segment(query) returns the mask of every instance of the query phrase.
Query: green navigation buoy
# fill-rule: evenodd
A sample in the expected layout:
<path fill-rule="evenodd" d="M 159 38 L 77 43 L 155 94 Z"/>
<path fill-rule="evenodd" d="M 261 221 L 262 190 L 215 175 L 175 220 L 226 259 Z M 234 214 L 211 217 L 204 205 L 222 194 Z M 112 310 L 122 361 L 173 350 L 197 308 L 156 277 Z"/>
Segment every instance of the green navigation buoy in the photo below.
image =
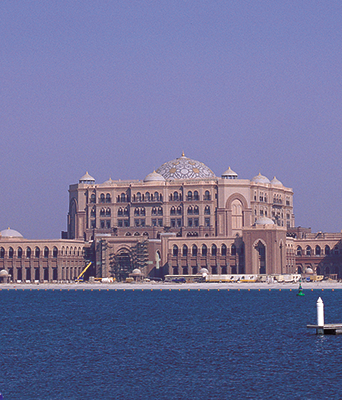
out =
<path fill-rule="evenodd" d="M 303 294 L 303 290 L 301 284 L 300 282 L 298 292 L 296 295 L 299 296 L 305 296 L 304 292 Z"/>

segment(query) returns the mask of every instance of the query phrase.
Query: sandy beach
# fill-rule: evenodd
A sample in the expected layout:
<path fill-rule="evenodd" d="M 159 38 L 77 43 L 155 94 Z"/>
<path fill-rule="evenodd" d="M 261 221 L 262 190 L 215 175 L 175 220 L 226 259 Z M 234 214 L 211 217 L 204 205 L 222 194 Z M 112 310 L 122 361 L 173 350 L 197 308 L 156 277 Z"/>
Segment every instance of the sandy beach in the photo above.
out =
<path fill-rule="evenodd" d="M 38 284 L 30 283 L 8 283 L 0 284 L 0 290 L 76 290 L 90 290 L 94 291 L 105 290 L 154 290 L 203 290 L 291 290 L 298 290 L 300 284 L 296 283 L 209 283 L 171 283 L 149 282 L 147 283 L 42 283 Z M 326 281 L 321 282 L 303 282 L 302 285 L 303 290 L 337 290 L 342 289 L 342 282 Z"/>

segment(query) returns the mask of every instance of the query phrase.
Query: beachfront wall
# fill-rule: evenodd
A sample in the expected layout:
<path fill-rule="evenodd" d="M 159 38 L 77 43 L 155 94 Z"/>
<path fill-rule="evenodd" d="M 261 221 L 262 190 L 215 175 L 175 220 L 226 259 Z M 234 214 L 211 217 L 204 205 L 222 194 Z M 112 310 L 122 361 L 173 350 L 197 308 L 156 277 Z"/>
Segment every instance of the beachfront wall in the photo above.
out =
<path fill-rule="evenodd" d="M 335 278 L 342 279 L 342 233 L 330 233 L 320 232 L 316 233 L 306 232 L 294 240 L 294 249 L 296 261 L 296 268 L 298 273 L 310 273 L 327 276 L 332 276 Z"/>
<path fill-rule="evenodd" d="M 219 274 L 228 274 L 245 273 L 245 268 L 244 255 L 245 247 L 241 236 L 233 238 L 209 238 L 205 237 L 199 238 L 195 237 L 191 238 L 173 237 L 164 238 L 164 242 L 162 247 L 167 255 L 167 257 L 163 259 L 164 263 L 163 271 L 164 275 L 195 275 L 203 268 L 207 269 L 209 273 L 214 275 Z"/>
<path fill-rule="evenodd" d="M 0 238 L 0 269 L 5 269 L 10 275 L 9 280 L 15 282 L 60 282 L 73 281 L 81 272 L 84 268 L 86 263 L 84 250 L 86 246 L 83 241 L 71 240 L 28 240 L 21 237 L 8 237 L 4 238 Z"/>

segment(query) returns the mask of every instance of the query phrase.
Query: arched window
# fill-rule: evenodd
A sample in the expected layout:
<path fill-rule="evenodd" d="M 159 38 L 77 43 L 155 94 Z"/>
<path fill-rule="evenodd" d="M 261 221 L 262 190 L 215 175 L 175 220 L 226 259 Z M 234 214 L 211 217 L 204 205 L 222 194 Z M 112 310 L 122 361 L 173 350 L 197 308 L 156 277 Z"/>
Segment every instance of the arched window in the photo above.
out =
<path fill-rule="evenodd" d="M 124 212 L 124 216 L 129 216 L 129 211 L 127 207 L 125 207 Z"/>
<path fill-rule="evenodd" d="M 153 207 L 152 210 L 152 215 L 157 215 L 157 211 L 156 207 Z"/>
<path fill-rule="evenodd" d="M 297 253 L 296 251 L 297 256 L 302 256 L 302 250 L 301 246 L 298 246 L 297 249 Z"/>
<path fill-rule="evenodd" d="M 9 253 L 9 258 L 12 259 L 14 254 L 14 251 L 12 247 L 9 248 L 9 252 L 8 255 Z"/>
<path fill-rule="evenodd" d="M 53 249 L 53 258 L 57 258 L 58 254 L 58 250 L 57 247 L 54 246 Z"/>
<path fill-rule="evenodd" d="M 102 194 L 100 194 L 100 203 L 104 203 L 105 201 L 105 196 L 102 192 Z"/>
<path fill-rule="evenodd" d="M 111 196 L 108 192 L 106 195 L 106 203 L 110 203 L 111 201 Z"/>
<path fill-rule="evenodd" d="M 327 244 L 325 247 L 325 255 L 330 255 L 330 248 Z"/>
<path fill-rule="evenodd" d="M 234 256 L 236 255 L 236 248 L 235 244 L 232 244 L 231 249 L 231 255 Z"/>
<path fill-rule="evenodd" d="M 243 221 L 242 204 L 239 199 L 234 199 L 231 206 L 232 210 L 232 228 L 235 229 L 241 229 L 243 225 Z M 260 211 L 260 215 L 263 215 L 263 212 Z"/>
<path fill-rule="evenodd" d="M 27 247 L 26 252 L 26 256 L 27 258 L 31 258 L 31 248 L 29 247 Z"/>
<path fill-rule="evenodd" d="M 111 210 L 112 209 L 108 208 L 106 210 L 106 217 L 110 217 L 111 215 Z"/>
<path fill-rule="evenodd" d="M 17 253 L 18 258 L 21 259 L 22 257 L 23 251 L 21 247 L 19 247 Z"/>
<path fill-rule="evenodd" d="M 204 210 L 204 214 L 206 215 L 210 215 L 210 207 L 207 205 Z"/>
<path fill-rule="evenodd" d="M 90 202 L 93 203 L 97 202 L 96 201 L 96 197 L 94 193 L 92 194 L 91 195 Z"/>
<path fill-rule="evenodd" d="M 204 200 L 211 200 L 210 192 L 207 190 L 206 189 L 204 196 Z"/>
<path fill-rule="evenodd" d="M 150 201 L 151 199 L 150 193 L 148 192 L 146 192 L 145 195 L 145 199 L 146 201 Z"/>
<path fill-rule="evenodd" d="M 48 247 L 45 246 L 44 249 L 44 258 L 48 258 L 49 256 L 49 251 Z"/>
<path fill-rule="evenodd" d="M 199 200 L 199 196 L 198 191 L 194 191 L 194 200 Z"/>
<path fill-rule="evenodd" d="M 123 211 L 121 207 L 118 209 L 118 216 L 122 216 L 123 215 Z"/>
<path fill-rule="evenodd" d="M 95 217 L 96 215 L 96 209 L 94 206 L 91 210 L 91 217 Z"/>
<path fill-rule="evenodd" d="M 135 208 L 134 212 L 134 216 L 139 216 L 140 212 L 139 213 L 139 208 Z"/>
<path fill-rule="evenodd" d="M 178 192 L 174 192 L 173 197 L 175 202 L 176 201 L 180 198 L 179 197 Z"/>
<path fill-rule="evenodd" d="M 175 207 L 173 206 L 172 205 L 170 212 L 171 215 L 175 215 L 176 213 Z"/>
<path fill-rule="evenodd" d="M 188 254 L 188 247 L 185 245 L 184 244 L 182 250 L 182 254 L 185 258 Z"/>
<path fill-rule="evenodd" d="M 121 202 L 125 202 L 126 201 L 126 197 L 125 193 L 121 193 Z"/>
<path fill-rule="evenodd" d="M 139 203 L 141 200 L 141 194 L 139 191 L 136 196 L 136 199 Z"/>
<path fill-rule="evenodd" d="M 154 194 L 154 200 L 157 201 L 159 200 L 159 194 L 160 193 L 156 192 Z"/>
<path fill-rule="evenodd" d="M 177 206 L 177 214 L 180 215 L 182 214 L 182 209 L 180 205 L 178 208 Z"/>
<path fill-rule="evenodd" d="M 321 255 L 321 249 L 319 245 L 316 245 L 315 250 L 315 254 L 317 255 Z"/>
<path fill-rule="evenodd" d="M 2 246 L 0 249 L 0 257 L 2 260 L 5 256 L 5 250 Z"/>
<path fill-rule="evenodd" d="M 227 248 L 225 244 L 222 244 L 221 249 L 221 254 L 222 256 L 226 256 L 227 252 Z"/>
<path fill-rule="evenodd" d="M 195 215 L 199 215 L 199 208 L 200 207 L 196 206 L 194 208 L 194 213 Z"/>
<path fill-rule="evenodd" d="M 173 256 L 178 256 L 178 247 L 179 246 L 175 245 L 173 247 Z"/>
<path fill-rule="evenodd" d="M 163 215 L 163 211 L 162 207 L 158 207 L 158 215 L 162 216 Z"/>
<path fill-rule="evenodd" d="M 202 256 L 207 256 L 207 247 L 204 243 L 202 246 Z"/>
<path fill-rule="evenodd" d="M 35 250 L 35 258 L 39 258 L 40 256 L 40 251 L 39 247 L 36 247 Z"/>
<path fill-rule="evenodd" d="M 187 212 L 187 214 L 193 214 L 193 208 L 190 206 L 189 205 Z"/>
<path fill-rule="evenodd" d="M 311 248 L 312 247 L 308 246 L 306 248 L 306 254 L 307 256 L 311 256 Z"/>
<path fill-rule="evenodd" d="M 192 256 L 197 256 L 197 247 L 198 246 L 194 245 L 192 247 Z"/>
<path fill-rule="evenodd" d="M 192 191 L 188 191 L 187 195 L 187 199 L 188 201 L 192 201 L 193 196 Z"/>
<path fill-rule="evenodd" d="M 217 247 L 214 243 L 212 246 L 211 252 L 212 256 L 216 256 L 217 254 Z"/>
<path fill-rule="evenodd" d="M 145 209 L 143 206 L 140 210 L 140 214 L 141 216 L 145 216 Z"/>
<path fill-rule="evenodd" d="M 103 207 L 100 211 L 100 215 L 101 217 L 105 216 L 105 210 Z"/>

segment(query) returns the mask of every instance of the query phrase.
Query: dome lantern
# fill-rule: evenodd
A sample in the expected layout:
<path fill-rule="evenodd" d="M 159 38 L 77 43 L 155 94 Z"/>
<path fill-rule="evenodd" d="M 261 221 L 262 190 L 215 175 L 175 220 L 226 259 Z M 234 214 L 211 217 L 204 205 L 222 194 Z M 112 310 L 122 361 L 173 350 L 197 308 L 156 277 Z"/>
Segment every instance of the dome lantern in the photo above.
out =
<path fill-rule="evenodd" d="M 94 184 L 95 182 L 95 180 L 87 171 L 86 174 L 82 176 L 79 180 L 79 183 L 88 184 Z"/>
<path fill-rule="evenodd" d="M 234 172 L 229 166 L 228 170 L 225 171 L 221 176 L 222 178 L 227 179 L 237 179 L 238 175 L 236 172 Z"/>

